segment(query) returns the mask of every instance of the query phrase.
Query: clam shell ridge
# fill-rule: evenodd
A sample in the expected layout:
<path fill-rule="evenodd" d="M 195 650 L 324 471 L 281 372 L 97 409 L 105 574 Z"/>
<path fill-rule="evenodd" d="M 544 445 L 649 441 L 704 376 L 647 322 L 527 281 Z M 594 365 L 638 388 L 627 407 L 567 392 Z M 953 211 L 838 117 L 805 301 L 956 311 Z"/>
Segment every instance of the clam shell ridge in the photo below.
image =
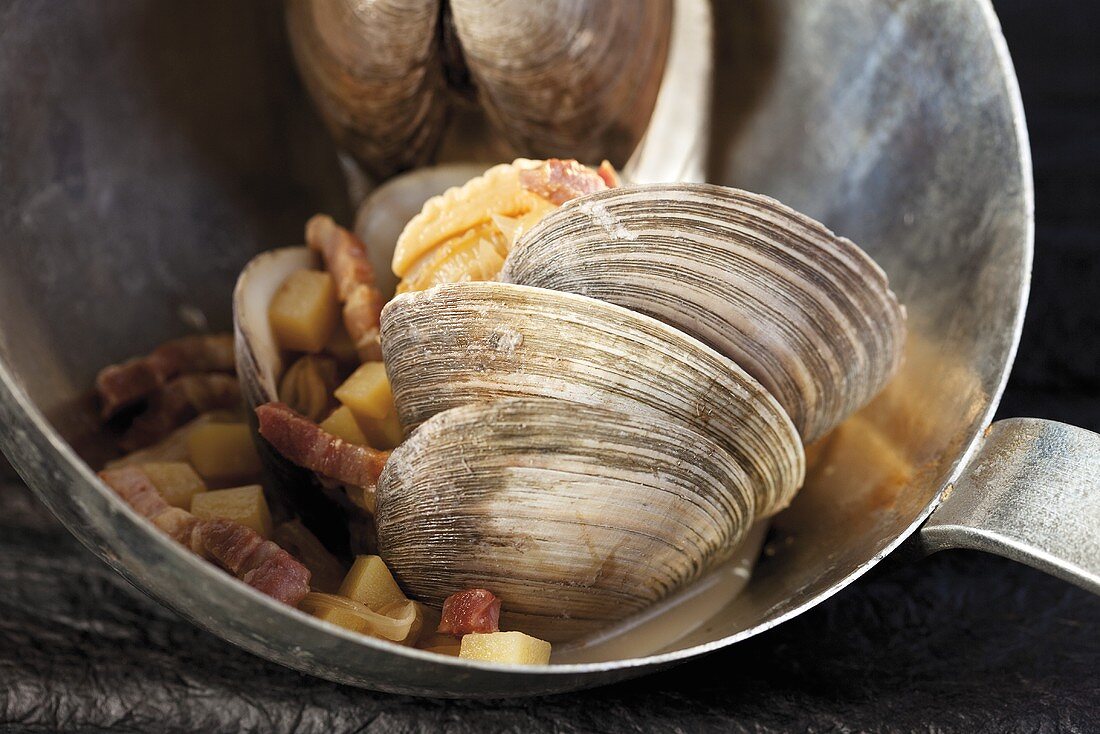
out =
<path fill-rule="evenodd" d="M 765 517 L 786 506 L 804 478 L 804 456 L 796 430 L 784 410 L 766 390 L 733 362 L 681 332 L 647 316 L 602 301 L 566 293 L 493 282 L 449 284 L 397 297 L 384 308 L 381 321 L 383 353 L 400 419 L 409 431 L 439 412 L 462 405 L 508 397 L 544 397 L 617 410 L 632 415 L 653 415 L 710 437 L 737 461 L 755 486 L 757 513 Z"/>
<path fill-rule="evenodd" d="M 724 449 L 693 430 L 656 417 L 539 398 L 521 398 L 469 404 L 435 414 L 393 453 L 379 482 L 379 549 L 404 589 L 418 599 L 436 604 L 462 588 L 486 587 L 503 600 L 505 625 L 556 641 L 594 631 L 642 609 L 697 577 L 733 551 L 753 520 L 753 494 L 748 477 Z"/>
<path fill-rule="evenodd" d="M 501 277 L 504 281 L 586 295 L 648 314 L 692 335 L 733 360 L 767 387 L 789 414 L 807 444 L 824 434 L 878 393 L 900 365 L 905 334 L 905 315 L 882 270 L 858 247 L 813 220 L 765 196 L 710 184 L 661 184 L 617 189 L 576 199 L 547 216 L 520 238 L 507 260 Z"/>

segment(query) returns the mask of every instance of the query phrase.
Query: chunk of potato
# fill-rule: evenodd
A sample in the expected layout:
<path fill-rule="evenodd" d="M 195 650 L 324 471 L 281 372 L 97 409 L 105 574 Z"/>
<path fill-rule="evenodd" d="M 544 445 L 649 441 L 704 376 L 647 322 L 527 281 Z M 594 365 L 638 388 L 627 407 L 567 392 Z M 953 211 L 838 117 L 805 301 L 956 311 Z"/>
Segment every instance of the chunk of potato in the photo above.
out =
<path fill-rule="evenodd" d="M 368 445 L 370 442 L 351 412 L 346 406 L 341 406 L 320 424 L 321 428 L 327 432 L 347 442 L 358 445 Z"/>
<path fill-rule="evenodd" d="M 551 651 L 551 644 L 517 631 L 504 632 L 467 634 L 462 637 L 460 652 L 461 658 L 491 662 L 514 664 L 539 665 L 549 663 Z"/>
<path fill-rule="evenodd" d="M 183 462 L 155 462 L 139 465 L 154 484 L 158 492 L 169 505 L 186 510 L 191 506 L 192 497 L 207 490 L 206 485 L 190 464 Z"/>
<path fill-rule="evenodd" d="M 195 495 L 192 500 L 190 512 L 200 519 L 224 519 L 237 522 L 250 528 L 266 539 L 270 539 L 272 534 L 272 520 L 261 485 L 250 485 L 242 487 L 211 491 Z"/>
<path fill-rule="evenodd" d="M 325 271 L 299 270 L 293 273 L 281 284 L 272 299 L 268 312 L 269 320 L 277 343 L 284 349 L 314 353 L 321 351 L 331 339 L 338 323 L 340 310 L 334 279 Z"/>
<path fill-rule="evenodd" d="M 404 430 L 395 411 L 381 419 L 360 419 L 359 425 L 367 441 L 371 447 L 381 450 L 389 450 L 397 447 L 402 441 L 404 437 Z"/>
<path fill-rule="evenodd" d="M 228 481 L 249 479 L 260 473 L 262 465 L 254 444 L 249 426 L 243 423 L 210 423 L 198 427 L 187 435 L 186 442 L 190 462 L 198 473 L 208 481 Z"/>
<path fill-rule="evenodd" d="M 368 362 L 361 365 L 335 392 L 335 397 L 352 412 L 356 419 L 362 423 L 371 419 L 382 419 L 394 412 L 393 397 L 389 381 L 385 369 L 384 362 Z"/>
<path fill-rule="evenodd" d="M 364 604 L 374 611 L 381 612 L 394 604 L 407 602 L 407 598 L 395 581 L 390 571 L 382 559 L 376 555 L 359 555 L 338 589 L 339 595 Z"/>

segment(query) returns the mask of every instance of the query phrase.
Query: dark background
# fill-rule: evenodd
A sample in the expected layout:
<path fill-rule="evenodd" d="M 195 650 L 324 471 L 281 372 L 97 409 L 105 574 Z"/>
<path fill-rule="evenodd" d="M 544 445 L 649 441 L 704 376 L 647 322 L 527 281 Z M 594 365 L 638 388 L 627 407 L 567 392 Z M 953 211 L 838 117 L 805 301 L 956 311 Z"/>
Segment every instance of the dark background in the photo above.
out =
<path fill-rule="evenodd" d="M 967 552 L 946 553 L 912 564 L 887 564 L 830 601 L 791 622 L 729 650 L 648 678 L 598 690 L 541 699 L 483 703 L 421 700 L 355 690 L 298 675 L 238 651 L 137 595 L 60 529 L 24 490 L 15 485 L 0 488 L 0 729 L 67 730 L 339 731 L 797 731 L 1100 732 L 1100 601 L 1076 588 L 1000 559 Z M 1100 8 L 1082 0 L 1006 0 L 996 3 L 1019 75 L 1033 146 L 1037 207 L 1036 257 L 1031 301 L 1019 356 L 999 415 L 1045 416 L 1100 431 L 1100 311 L 1095 300 L 1100 291 L 1100 83 L 1100 45 L 1096 41 Z"/>

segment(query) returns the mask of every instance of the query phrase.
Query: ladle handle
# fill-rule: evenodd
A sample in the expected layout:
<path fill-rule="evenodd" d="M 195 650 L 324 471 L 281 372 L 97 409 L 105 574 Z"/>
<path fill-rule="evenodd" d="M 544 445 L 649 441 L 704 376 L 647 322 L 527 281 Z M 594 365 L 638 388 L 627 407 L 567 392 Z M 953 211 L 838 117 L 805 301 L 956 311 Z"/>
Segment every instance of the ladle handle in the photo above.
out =
<path fill-rule="evenodd" d="M 958 479 L 945 493 L 941 504 L 921 529 L 921 540 L 929 553 L 950 548 L 978 549 L 1016 560 L 1100 594 L 1100 434 L 1053 421 L 1017 417 L 994 423 L 986 432 L 984 440 Z"/>

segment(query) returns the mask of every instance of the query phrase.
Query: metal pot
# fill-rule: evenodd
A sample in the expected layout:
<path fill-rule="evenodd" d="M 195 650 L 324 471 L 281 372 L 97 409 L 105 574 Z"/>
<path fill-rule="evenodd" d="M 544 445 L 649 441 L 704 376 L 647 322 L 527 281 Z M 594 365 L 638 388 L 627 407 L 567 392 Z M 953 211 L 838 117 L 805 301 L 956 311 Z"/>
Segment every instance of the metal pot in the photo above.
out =
<path fill-rule="evenodd" d="M 1033 238 L 1031 166 L 1019 91 L 996 19 L 987 0 L 893 4 L 869 0 L 720 2 L 709 179 L 773 195 L 857 241 L 882 264 L 909 310 L 912 334 L 902 374 L 859 418 L 866 431 L 844 429 L 831 441 L 825 461 L 792 506 L 775 520 L 775 537 L 745 591 L 707 623 L 661 654 L 585 664 L 516 668 L 474 663 L 407 649 L 340 631 L 264 597 L 189 554 L 138 518 L 93 476 L 98 434 L 86 394 L 96 369 L 198 326 L 227 327 L 229 295 L 239 268 L 257 249 L 296 242 L 307 215 L 321 209 L 349 218 L 335 155 L 298 88 L 283 38 L 281 18 L 269 5 L 210 3 L 18 4 L 0 33 L 0 219 L 4 254 L 0 267 L 0 443 L 28 484 L 81 541 L 139 588 L 208 630 L 269 660 L 336 681 L 388 691 L 450 696 L 532 695 L 592 686 L 636 676 L 740 641 L 798 614 L 844 588 L 912 535 L 929 551 L 963 546 L 1000 553 L 1100 592 L 1100 435 L 1031 418 L 989 424 L 1014 357 L 1027 298 Z"/>

